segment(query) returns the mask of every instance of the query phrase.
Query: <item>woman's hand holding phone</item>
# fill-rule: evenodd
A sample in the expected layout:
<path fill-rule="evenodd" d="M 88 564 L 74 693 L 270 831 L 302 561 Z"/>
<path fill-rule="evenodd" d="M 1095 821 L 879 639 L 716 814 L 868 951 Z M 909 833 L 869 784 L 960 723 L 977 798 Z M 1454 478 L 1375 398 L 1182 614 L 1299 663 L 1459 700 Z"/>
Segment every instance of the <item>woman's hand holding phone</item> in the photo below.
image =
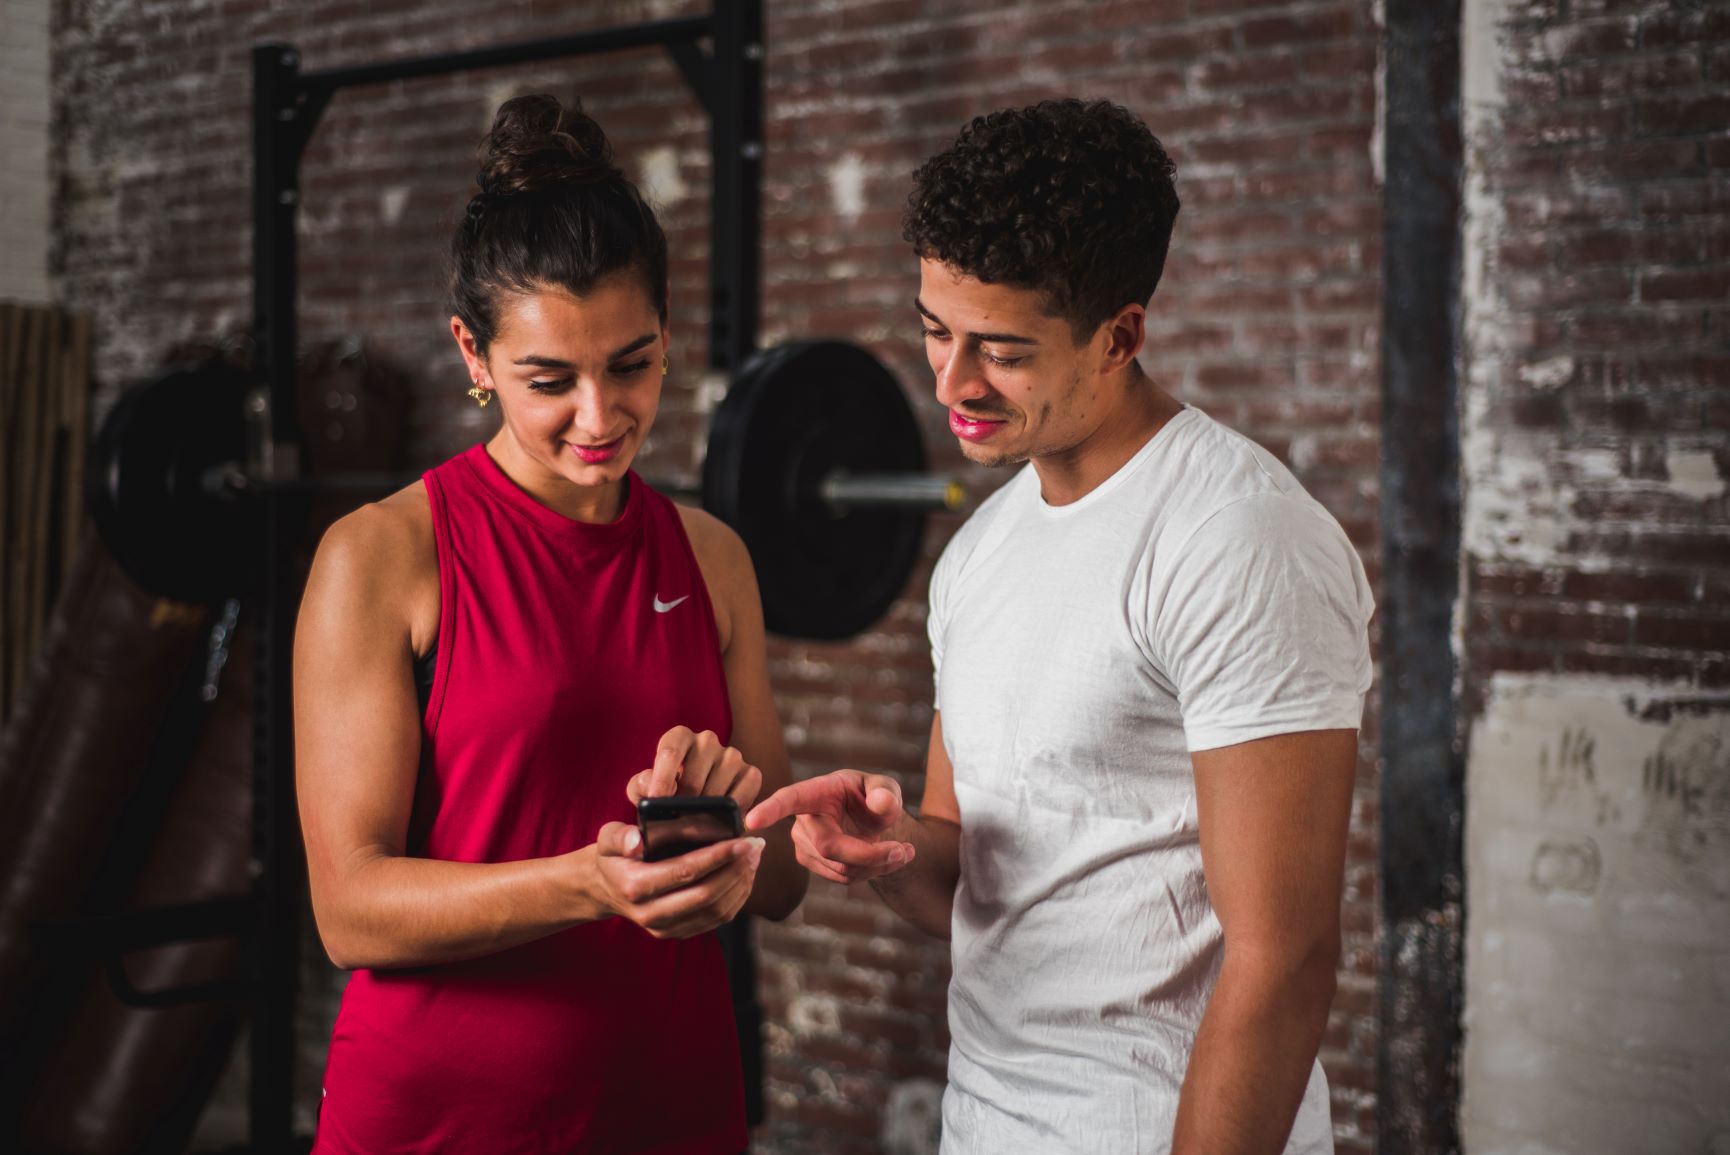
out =
<path fill-rule="evenodd" d="M 751 894 L 766 841 L 760 837 L 730 838 L 660 861 L 645 861 L 643 836 L 637 827 L 615 822 L 603 826 L 594 845 L 598 901 L 610 912 L 634 922 L 658 938 L 685 938 L 705 933 L 735 918 Z M 742 813 L 754 803 L 762 781 L 759 770 L 745 761 L 739 750 L 722 744 L 715 733 L 678 726 L 662 735 L 652 766 L 630 778 L 625 792 L 634 806 L 645 800 L 701 795 L 732 798 Z"/>
<path fill-rule="evenodd" d="M 602 827 L 594 844 L 597 899 L 609 912 L 632 921 L 657 938 L 689 938 L 712 930 L 736 917 L 750 895 L 765 844 L 763 838 L 737 838 L 718 842 L 679 856 L 656 862 L 643 861 L 643 840 L 637 827 L 614 821 Z"/>

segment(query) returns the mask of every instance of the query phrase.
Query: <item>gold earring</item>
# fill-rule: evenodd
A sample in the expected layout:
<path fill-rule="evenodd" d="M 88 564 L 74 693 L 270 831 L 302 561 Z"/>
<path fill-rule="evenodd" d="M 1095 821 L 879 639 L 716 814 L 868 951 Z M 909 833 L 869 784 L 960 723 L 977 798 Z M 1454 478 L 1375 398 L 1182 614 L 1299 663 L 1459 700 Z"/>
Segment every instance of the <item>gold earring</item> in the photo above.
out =
<path fill-rule="evenodd" d="M 475 399 L 479 407 L 483 409 L 488 405 L 491 399 L 491 391 L 480 387 L 478 381 L 467 393 L 470 397 Z"/>
<path fill-rule="evenodd" d="M 667 375 L 669 370 L 669 362 L 668 357 L 665 353 L 663 356 L 662 373 L 663 377 Z"/>

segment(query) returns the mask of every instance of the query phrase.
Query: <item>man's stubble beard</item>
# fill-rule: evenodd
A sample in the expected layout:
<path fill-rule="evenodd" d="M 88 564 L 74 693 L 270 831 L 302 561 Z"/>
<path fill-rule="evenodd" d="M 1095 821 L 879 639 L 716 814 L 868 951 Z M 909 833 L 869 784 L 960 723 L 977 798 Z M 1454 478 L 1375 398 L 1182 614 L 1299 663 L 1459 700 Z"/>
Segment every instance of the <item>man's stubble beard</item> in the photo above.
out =
<path fill-rule="evenodd" d="M 1022 465 L 1031 459 L 1031 454 L 1024 452 L 1009 452 L 993 453 L 988 456 L 974 456 L 967 454 L 965 450 L 963 455 L 975 464 L 990 469 L 994 469 Z"/>

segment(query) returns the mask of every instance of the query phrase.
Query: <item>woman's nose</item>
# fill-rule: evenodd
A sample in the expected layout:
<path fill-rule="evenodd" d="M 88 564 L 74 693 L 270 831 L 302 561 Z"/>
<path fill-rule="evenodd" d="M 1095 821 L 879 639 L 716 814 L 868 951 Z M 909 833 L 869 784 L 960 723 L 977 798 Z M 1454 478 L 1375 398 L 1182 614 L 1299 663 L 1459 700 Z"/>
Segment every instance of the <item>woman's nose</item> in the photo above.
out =
<path fill-rule="evenodd" d="M 592 382 L 580 381 L 572 393 L 573 403 L 572 424 L 575 430 L 590 440 L 603 438 L 611 432 L 610 408 L 605 390 Z"/>

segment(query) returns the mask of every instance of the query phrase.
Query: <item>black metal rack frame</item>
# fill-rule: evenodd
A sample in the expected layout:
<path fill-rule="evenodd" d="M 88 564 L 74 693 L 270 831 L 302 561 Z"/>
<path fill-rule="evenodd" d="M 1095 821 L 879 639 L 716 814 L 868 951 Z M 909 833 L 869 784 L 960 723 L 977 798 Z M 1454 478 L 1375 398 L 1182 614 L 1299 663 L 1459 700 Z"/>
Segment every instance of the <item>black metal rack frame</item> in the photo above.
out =
<path fill-rule="evenodd" d="M 759 308 L 763 53 L 761 0 L 717 0 L 707 16 L 623 26 L 518 44 L 317 72 L 302 72 L 299 53 L 290 44 L 260 44 L 253 49 L 254 364 L 269 399 L 253 469 L 288 478 L 299 477 L 301 434 L 296 417 L 297 237 L 300 161 L 329 99 L 341 89 L 659 45 L 664 47 L 709 116 L 712 166 L 709 365 L 731 375 L 755 351 Z M 292 1121 L 295 1013 L 300 931 L 299 906 L 304 877 L 294 794 L 290 687 L 296 533 L 291 496 L 265 493 L 266 544 L 260 566 L 254 776 L 250 1141 L 256 1155 L 296 1150 Z M 757 1007 L 750 999 L 739 1010 L 751 1118 L 761 1117 L 760 1053 L 754 1051 Z M 748 937 L 741 928 L 726 944 L 736 995 L 755 986 Z"/>

